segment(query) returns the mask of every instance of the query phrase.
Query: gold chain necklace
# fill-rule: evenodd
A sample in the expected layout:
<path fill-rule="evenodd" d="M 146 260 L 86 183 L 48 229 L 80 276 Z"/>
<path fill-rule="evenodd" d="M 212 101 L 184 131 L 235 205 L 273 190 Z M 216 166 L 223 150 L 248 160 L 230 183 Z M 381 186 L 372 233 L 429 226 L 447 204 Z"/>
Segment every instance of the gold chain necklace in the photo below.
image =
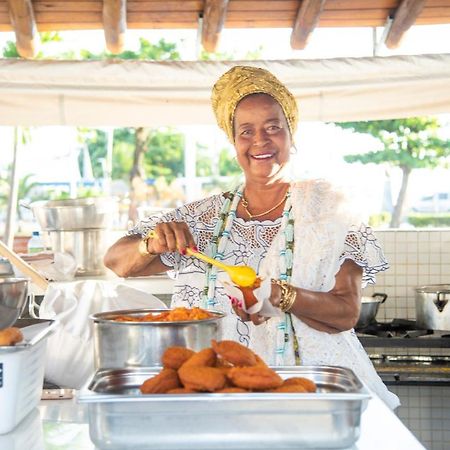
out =
<path fill-rule="evenodd" d="M 243 207 L 249 218 L 250 219 L 257 218 L 265 215 L 268 214 L 273 211 L 277 208 L 287 199 L 289 190 L 287 191 L 284 197 L 274 206 L 266 211 L 263 212 L 258 214 L 251 214 L 248 209 L 249 204 L 243 194 L 242 197 L 241 202 Z"/>

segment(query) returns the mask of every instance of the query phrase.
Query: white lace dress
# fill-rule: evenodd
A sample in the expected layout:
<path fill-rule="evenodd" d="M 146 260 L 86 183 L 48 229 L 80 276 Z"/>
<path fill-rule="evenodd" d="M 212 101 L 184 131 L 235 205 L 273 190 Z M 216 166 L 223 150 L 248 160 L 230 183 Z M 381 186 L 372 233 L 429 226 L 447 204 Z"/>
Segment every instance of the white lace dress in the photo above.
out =
<path fill-rule="evenodd" d="M 324 181 L 313 180 L 304 182 L 292 183 L 291 188 L 295 240 L 294 259 L 291 282 L 295 286 L 317 291 L 327 292 L 334 286 L 335 276 L 344 260 L 350 259 L 363 268 L 363 287 L 375 281 L 375 274 L 388 268 L 384 255 L 371 229 L 362 224 L 355 227 L 351 214 L 345 208 L 346 203 L 341 194 Z M 223 321 L 223 338 L 235 340 L 253 349 L 270 365 L 295 365 L 293 338 L 297 338 L 301 365 L 336 365 L 350 368 L 393 409 L 399 405 L 399 399 L 387 389 L 378 375 L 353 330 L 334 334 L 317 331 L 292 315 L 292 326 L 286 327 L 285 319 L 273 318 L 258 326 L 240 320 L 231 307 L 231 303 L 219 282 L 216 288 L 216 304 L 213 308 L 227 314 Z M 280 230 L 281 218 L 274 221 L 246 221 L 235 217 L 222 261 L 227 264 L 252 266 L 260 275 L 277 278 L 279 274 L 279 250 L 282 238 Z M 210 255 L 209 246 L 214 228 L 224 201 L 224 195 L 216 195 L 185 205 L 168 213 L 142 220 L 129 234 L 144 234 L 159 222 L 178 221 L 186 222 L 195 238 L 200 251 Z M 162 262 L 172 269 L 171 273 L 175 280 L 171 306 L 203 306 L 201 301 L 205 283 L 205 264 L 197 259 L 174 253 L 168 253 L 161 256 Z"/>

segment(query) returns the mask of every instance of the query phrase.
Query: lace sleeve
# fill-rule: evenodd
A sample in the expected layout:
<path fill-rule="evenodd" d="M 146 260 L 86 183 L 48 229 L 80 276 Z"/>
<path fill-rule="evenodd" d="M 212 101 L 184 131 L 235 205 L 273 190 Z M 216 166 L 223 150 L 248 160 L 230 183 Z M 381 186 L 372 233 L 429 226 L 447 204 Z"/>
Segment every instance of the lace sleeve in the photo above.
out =
<path fill-rule="evenodd" d="M 378 241 L 372 231 L 371 227 L 362 224 L 358 227 L 352 227 L 347 234 L 344 245 L 344 250 L 340 257 L 341 265 L 346 259 L 350 259 L 363 268 L 362 286 L 363 288 L 370 284 L 375 284 L 376 280 L 376 274 L 388 269 L 389 265 Z"/>

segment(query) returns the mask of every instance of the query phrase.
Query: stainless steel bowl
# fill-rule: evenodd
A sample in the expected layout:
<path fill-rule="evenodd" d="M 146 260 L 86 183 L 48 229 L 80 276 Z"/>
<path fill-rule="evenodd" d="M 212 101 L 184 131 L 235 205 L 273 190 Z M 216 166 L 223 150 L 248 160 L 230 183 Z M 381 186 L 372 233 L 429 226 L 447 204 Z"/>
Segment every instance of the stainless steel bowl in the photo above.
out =
<path fill-rule="evenodd" d="M 23 311 L 26 303 L 26 299 L 28 291 L 28 280 L 24 278 L 14 278 L 0 278 L 0 329 L 8 327 L 14 324 Z"/>
<path fill-rule="evenodd" d="M 361 297 L 361 306 L 359 318 L 355 328 L 359 329 L 367 327 L 371 322 L 375 321 L 376 315 L 381 304 L 385 302 L 388 296 L 384 293 L 375 293 L 370 297 Z"/>
<path fill-rule="evenodd" d="M 113 221 L 114 217 L 118 210 L 118 205 L 116 200 L 112 198 L 82 198 L 76 199 L 41 201 L 35 202 L 30 205 L 35 217 L 43 231 L 73 231 L 89 229 L 103 229 L 110 228 Z"/>
<path fill-rule="evenodd" d="M 213 318 L 204 320 L 176 322 L 118 322 L 113 319 L 123 315 L 141 317 L 149 313 L 160 313 L 168 310 L 162 309 L 132 309 L 98 313 L 91 316 L 94 322 L 94 363 L 96 369 L 124 368 L 129 367 L 150 367 L 161 366 L 161 358 L 166 348 L 173 346 L 182 346 L 197 351 L 211 346 L 211 339 L 221 340 L 221 320 L 225 314 L 214 311 L 209 311 L 214 314 Z"/>

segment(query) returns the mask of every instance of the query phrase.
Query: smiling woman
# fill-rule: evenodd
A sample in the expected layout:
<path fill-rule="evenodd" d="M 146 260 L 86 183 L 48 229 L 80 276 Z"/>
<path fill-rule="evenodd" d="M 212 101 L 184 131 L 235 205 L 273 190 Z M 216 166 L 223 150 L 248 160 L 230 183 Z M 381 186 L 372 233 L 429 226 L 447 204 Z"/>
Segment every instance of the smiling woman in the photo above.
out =
<path fill-rule="evenodd" d="M 222 338 L 238 341 L 253 349 L 271 365 L 322 364 L 349 367 L 394 409 L 399 400 L 385 388 L 352 330 L 358 318 L 361 287 L 374 282 L 376 273 L 388 268 L 383 254 L 371 230 L 355 219 L 355 214 L 347 209 L 343 196 L 328 183 L 318 180 L 294 182 L 289 179 L 288 172 L 293 136 L 297 128 L 298 112 L 295 100 L 289 90 L 267 70 L 253 67 L 235 66 L 219 78 L 213 89 L 212 104 L 217 121 L 235 147 L 238 162 L 243 172 L 245 183 L 233 190 L 182 206 L 161 216 L 148 217 L 111 247 L 105 257 L 105 264 L 121 276 L 147 275 L 170 270 L 178 272 L 172 299 L 172 307 L 200 307 L 224 313 Z M 234 286 L 227 282 L 228 277 L 215 266 L 192 258 L 192 248 L 230 266 L 250 266 L 260 275 L 261 284 L 252 288 L 257 304 L 248 310 L 243 302 L 236 302 Z"/>

